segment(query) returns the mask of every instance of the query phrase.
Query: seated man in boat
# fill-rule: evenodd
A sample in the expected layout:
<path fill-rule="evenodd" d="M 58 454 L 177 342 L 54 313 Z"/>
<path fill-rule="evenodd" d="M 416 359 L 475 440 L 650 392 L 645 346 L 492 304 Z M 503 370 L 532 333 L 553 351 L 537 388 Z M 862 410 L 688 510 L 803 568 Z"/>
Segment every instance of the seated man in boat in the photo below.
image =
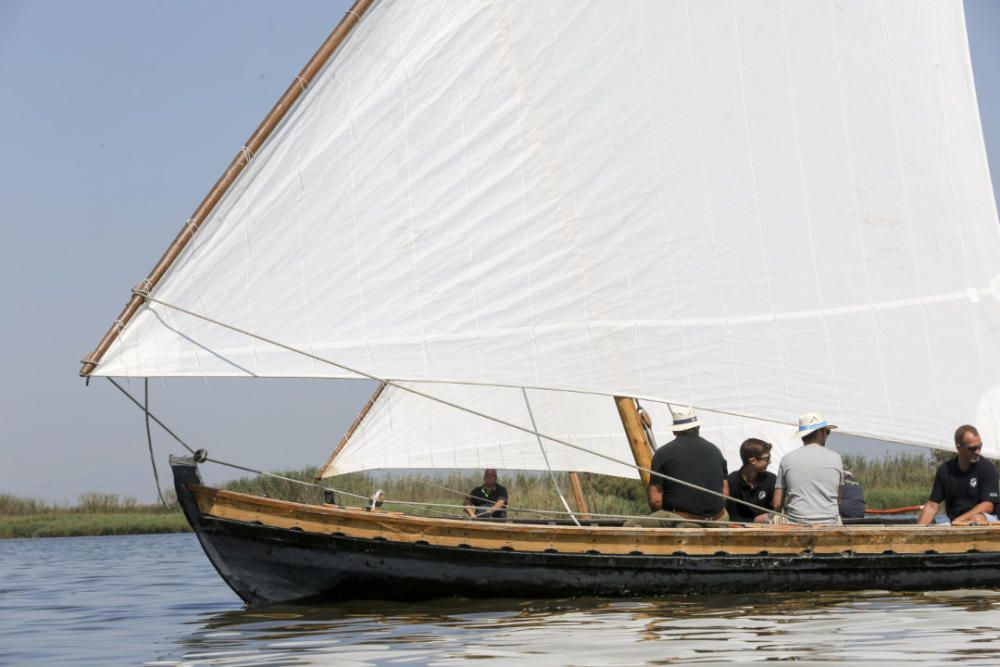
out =
<path fill-rule="evenodd" d="M 850 470 L 844 470 L 844 481 L 840 489 L 839 512 L 842 519 L 851 519 L 864 518 L 866 511 L 866 503 L 863 488 L 860 482 L 855 479 Z"/>
<path fill-rule="evenodd" d="M 982 442 L 976 427 L 969 425 L 962 425 L 955 431 L 954 440 L 957 452 L 956 456 L 943 463 L 936 471 L 930 496 L 918 518 L 918 524 L 927 525 L 934 521 L 941 502 L 945 501 L 947 518 L 952 525 L 984 524 L 996 522 L 995 505 L 998 501 L 998 475 L 993 463 L 981 457 Z"/>
<path fill-rule="evenodd" d="M 728 494 L 727 463 L 717 446 L 700 436 L 700 422 L 692 407 L 671 407 L 675 439 L 656 450 L 651 465 L 651 470 L 665 476 L 683 481 L 715 493 L 709 493 L 655 475 L 651 476 L 648 491 L 648 504 L 653 513 L 649 516 L 630 520 L 625 525 L 631 527 L 682 527 L 717 526 L 715 522 L 728 521 L 724 496 Z"/>
<path fill-rule="evenodd" d="M 501 519 L 506 518 L 506 508 L 508 500 L 508 494 L 505 487 L 497 484 L 497 470 L 489 468 L 484 471 L 484 484 L 473 489 L 467 494 L 464 506 L 466 514 L 472 518 L 494 518 Z"/>
<path fill-rule="evenodd" d="M 843 465 L 840 455 L 825 447 L 829 434 L 838 427 L 829 423 L 818 413 L 806 413 L 799 418 L 798 436 L 802 439 L 803 446 L 784 456 L 779 466 L 772 507 L 788 516 L 772 516 L 772 523 L 800 523 L 842 525 L 839 510 L 839 491 L 843 481 Z"/>
<path fill-rule="evenodd" d="M 740 456 L 743 464 L 740 470 L 732 472 L 727 479 L 730 498 L 742 501 L 742 503 L 730 500 L 725 503 L 730 520 L 745 523 L 766 523 L 769 518 L 775 486 L 776 476 L 766 470 L 770 462 L 772 445 L 760 439 L 750 438 L 741 443 Z"/>

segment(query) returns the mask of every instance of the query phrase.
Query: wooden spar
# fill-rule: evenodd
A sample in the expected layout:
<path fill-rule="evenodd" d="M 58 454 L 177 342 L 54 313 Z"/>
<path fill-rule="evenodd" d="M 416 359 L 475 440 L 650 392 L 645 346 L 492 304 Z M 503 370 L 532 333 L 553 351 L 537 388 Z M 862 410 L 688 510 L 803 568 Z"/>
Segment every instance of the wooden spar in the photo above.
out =
<path fill-rule="evenodd" d="M 253 155 L 257 153 L 303 92 L 371 6 L 375 0 L 358 0 L 331 33 L 295 79 L 238 153 L 186 223 L 145 280 L 141 283 L 145 291 L 151 291 L 159 282 L 246 166 Z M 89 376 L 121 331 L 138 311 L 144 300 L 142 296 L 134 293 L 115 322 L 109 329 L 91 354 L 82 361 L 80 376 Z"/>
<path fill-rule="evenodd" d="M 630 397 L 615 396 L 614 398 L 636 465 L 649 470 L 652 460 L 652 452 L 644 433 L 642 424 L 634 400 Z M 640 474 L 644 487 L 649 488 L 650 474 L 644 470 L 640 470 Z"/>
<path fill-rule="evenodd" d="M 372 395 L 363 407 L 326 462 L 314 478 L 317 481 L 321 480 L 326 471 L 330 468 L 334 460 L 339 454 L 355 431 L 364 419 L 386 386 L 385 383 L 380 383 Z"/>
<path fill-rule="evenodd" d="M 579 476 L 577 472 L 571 471 L 569 477 L 575 498 L 578 511 L 580 514 L 579 518 L 585 520 L 589 519 L 589 511 L 580 481 Z"/>

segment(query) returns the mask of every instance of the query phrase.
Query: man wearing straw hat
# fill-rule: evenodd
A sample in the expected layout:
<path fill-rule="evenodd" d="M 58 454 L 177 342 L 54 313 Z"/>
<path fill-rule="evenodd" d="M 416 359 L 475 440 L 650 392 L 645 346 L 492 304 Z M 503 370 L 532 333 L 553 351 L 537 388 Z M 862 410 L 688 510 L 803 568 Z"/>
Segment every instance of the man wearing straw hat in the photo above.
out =
<path fill-rule="evenodd" d="M 784 511 L 788 518 L 776 516 L 771 519 L 775 523 L 786 523 L 790 520 L 797 523 L 842 525 L 839 510 L 839 491 L 844 479 L 843 466 L 840 455 L 825 447 L 829 434 L 838 426 L 828 423 L 820 413 L 813 412 L 800 415 L 797 434 L 803 443 L 802 447 L 784 456 L 779 466 L 773 499 L 773 508 L 778 511 Z"/>
<path fill-rule="evenodd" d="M 651 475 L 648 491 L 648 502 L 653 514 L 627 522 L 625 526 L 668 527 L 709 527 L 728 520 L 724 496 L 728 494 L 726 461 L 717 446 L 700 436 L 700 421 L 692 406 L 671 407 L 675 439 L 659 448 L 654 455 L 650 469 L 659 475 Z"/>

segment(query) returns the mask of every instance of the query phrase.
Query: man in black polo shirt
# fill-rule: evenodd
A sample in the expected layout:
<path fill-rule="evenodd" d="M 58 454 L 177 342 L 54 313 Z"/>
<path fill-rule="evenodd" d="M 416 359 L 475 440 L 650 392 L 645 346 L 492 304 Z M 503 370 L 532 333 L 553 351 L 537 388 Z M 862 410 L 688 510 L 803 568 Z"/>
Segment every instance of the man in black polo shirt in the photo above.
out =
<path fill-rule="evenodd" d="M 671 407 L 675 439 L 659 448 L 654 455 L 650 470 L 716 493 L 709 493 L 655 475 L 651 476 L 648 492 L 648 504 L 652 512 L 651 516 L 630 521 L 627 526 L 697 527 L 716 525 L 712 522 L 728 521 L 723 494 L 727 494 L 727 463 L 716 445 L 700 437 L 700 422 L 692 407 Z"/>
<path fill-rule="evenodd" d="M 745 501 L 741 503 L 730 501 L 726 501 L 726 507 L 730 520 L 745 523 L 767 523 L 770 515 L 775 487 L 776 475 L 766 471 L 771 459 L 772 444 L 755 438 L 744 440 L 740 448 L 740 454 L 743 464 L 741 469 L 730 474 L 727 480 L 730 498 Z M 749 503 L 756 507 L 752 507 L 743 503 Z"/>
<path fill-rule="evenodd" d="M 945 502 L 947 515 L 952 525 L 985 524 L 997 521 L 994 506 L 999 500 L 997 471 L 991 462 L 980 456 L 982 444 L 977 428 L 970 425 L 962 425 L 956 431 L 954 437 L 957 455 L 942 464 L 936 472 L 930 496 L 918 518 L 918 524 L 927 525 L 934 521 L 941 502 Z"/>
<path fill-rule="evenodd" d="M 484 473 L 484 484 L 471 490 L 467 495 L 464 505 L 465 513 L 472 518 L 494 518 L 501 519 L 506 518 L 506 507 L 508 500 L 508 494 L 506 488 L 497 484 L 497 473 L 495 469 L 486 469 Z"/>

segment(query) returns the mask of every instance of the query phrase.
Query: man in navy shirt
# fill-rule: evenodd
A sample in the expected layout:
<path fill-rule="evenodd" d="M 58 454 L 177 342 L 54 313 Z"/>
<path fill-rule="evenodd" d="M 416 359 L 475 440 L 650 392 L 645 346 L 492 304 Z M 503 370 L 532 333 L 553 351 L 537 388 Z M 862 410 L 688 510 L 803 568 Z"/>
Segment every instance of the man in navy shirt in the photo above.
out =
<path fill-rule="evenodd" d="M 727 464 L 719 449 L 712 443 L 700 436 L 700 422 L 693 408 L 689 406 L 671 406 L 675 439 L 659 448 L 654 454 L 650 469 L 660 475 L 651 476 L 647 498 L 652 514 L 632 519 L 625 523 L 625 527 L 690 527 L 715 526 L 719 522 L 728 521 L 724 496 L 728 495 Z M 672 480 L 682 480 L 685 485 Z"/>
<path fill-rule="evenodd" d="M 772 444 L 759 439 L 751 438 L 744 441 L 740 448 L 740 454 L 743 464 L 740 469 L 730 474 L 728 478 L 729 497 L 744 501 L 743 504 L 727 500 L 726 509 L 731 521 L 750 523 L 768 523 L 775 487 L 776 475 L 766 470 L 771 460 Z"/>
<path fill-rule="evenodd" d="M 1000 499 L 998 492 L 998 477 L 996 469 L 991 462 L 980 456 L 982 442 L 976 427 L 964 424 L 956 430 L 954 437 L 957 453 L 955 457 L 943 463 L 936 472 L 931 493 L 918 518 L 918 524 L 927 525 L 934 521 L 941 502 L 945 502 L 947 515 L 952 525 L 985 524 L 997 521 L 993 507 Z"/>
<path fill-rule="evenodd" d="M 508 500 L 508 494 L 506 488 L 497 484 L 497 473 L 495 469 L 486 469 L 484 473 L 484 484 L 471 490 L 467 495 L 464 507 L 466 514 L 472 518 L 494 518 L 501 519 L 506 518 L 506 507 Z"/>

